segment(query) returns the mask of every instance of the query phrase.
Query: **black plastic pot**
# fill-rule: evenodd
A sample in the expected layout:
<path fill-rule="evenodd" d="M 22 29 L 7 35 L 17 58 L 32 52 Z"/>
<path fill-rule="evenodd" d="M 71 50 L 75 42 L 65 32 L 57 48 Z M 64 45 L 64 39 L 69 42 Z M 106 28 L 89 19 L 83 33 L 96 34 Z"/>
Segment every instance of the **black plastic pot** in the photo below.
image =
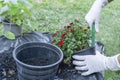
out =
<path fill-rule="evenodd" d="M 99 45 L 99 42 L 95 43 L 97 44 L 96 47 L 89 47 L 89 48 L 76 52 L 75 54 L 80 55 L 95 55 L 96 53 L 95 52 L 95 48 L 97 49 L 100 49 L 102 45 L 103 44 Z M 95 76 L 96 78 L 95 79 L 98 80 L 103 80 L 103 73 L 102 72 L 98 72 L 90 75 L 88 76 Z M 103 50 L 99 50 L 97 51 L 101 51 Z M 83 72 L 85 71 L 81 71 L 79 72 Z M 99 47 L 100 48 L 98 48 L 98 47 Z M 88 78 L 88 80 L 89 80 L 89 79 Z M 91 80 L 91 79 L 90 78 L 90 80 Z M 94 79 L 93 79 L 93 80 L 94 80 Z"/>
<path fill-rule="evenodd" d="M 2 23 L 3 23 L 4 27 L 4 31 L 10 31 L 15 34 L 16 37 L 20 35 L 21 35 L 22 29 L 22 27 L 17 25 L 17 24 L 10 23 L 4 20 Z"/>
<path fill-rule="evenodd" d="M 73 54 L 75 55 L 95 55 L 95 47 L 89 47 L 89 48 L 78 51 Z"/>
<path fill-rule="evenodd" d="M 15 59 L 17 66 L 19 80 L 53 80 L 53 79 L 56 74 L 59 64 L 62 60 L 63 58 L 63 54 L 61 50 L 57 47 L 51 44 L 46 43 L 34 42 L 29 42 L 31 43 L 26 43 L 19 46 L 14 49 L 13 54 L 13 58 Z"/>
<path fill-rule="evenodd" d="M 83 71 L 79 71 L 75 70 L 75 66 L 72 64 L 69 66 L 64 65 L 66 64 L 62 64 L 61 63 L 60 68 L 62 67 L 61 72 L 58 74 L 60 75 L 58 75 L 61 80 L 104 80 L 104 74 L 103 73 L 105 72 L 97 72 L 87 76 L 82 76 L 81 73 Z M 73 54 L 78 55 L 95 55 L 95 53 L 96 55 L 95 50 L 97 50 L 102 53 L 103 51 L 103 49 L 104 45 L 99 42 L 96 42 L 96 43 L 95 47 L 90 47 L 86 49 L 78 51 Z"/>

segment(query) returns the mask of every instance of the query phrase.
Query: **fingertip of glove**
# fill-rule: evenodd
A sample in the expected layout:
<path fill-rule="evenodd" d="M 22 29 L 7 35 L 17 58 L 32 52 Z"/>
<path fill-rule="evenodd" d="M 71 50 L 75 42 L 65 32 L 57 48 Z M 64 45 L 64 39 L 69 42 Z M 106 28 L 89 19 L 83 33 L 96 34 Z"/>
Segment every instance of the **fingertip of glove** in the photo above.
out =
<path fill-rule="evenodd" d="M 71 62 L 74 64 L 75 66 L 75 60 Z"/>
<path fill-rule="evenodd" d="M 76 55 L 74 55 L 71 57 L 75 59 L 76 57 Z"/>
<path fill-rule="evenodd" d="M 75 59 L 79 59 L 79 55 L 73 55 L 72 57 Z"/>
<path fill-rule="evenodd" d="M 86 76 L 91 75 L 87 72 L 82 72 L 81 74 L 82 76 Z"/>
<path fill-rule="evenodd" d="M 75 56 L 71 56 L 75 59 L 78 60 L 85 60 L 85 56 L 73 55 Z"/>

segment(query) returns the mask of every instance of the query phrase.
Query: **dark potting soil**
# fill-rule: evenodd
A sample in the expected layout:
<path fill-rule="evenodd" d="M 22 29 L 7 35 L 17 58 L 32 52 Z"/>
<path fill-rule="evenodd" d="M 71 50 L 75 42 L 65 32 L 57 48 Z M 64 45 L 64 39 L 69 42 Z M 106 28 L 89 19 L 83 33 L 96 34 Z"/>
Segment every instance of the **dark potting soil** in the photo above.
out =
<path fill-rule="evenodd" d="M 44 66 L 49 64 L 49 63 L 48 59 L 44 60 L 40 60 L 42 59 L 39 57 L 35 58 L 33 58 L 22 60 L 22 62 L 23 62 L 30 65 L 40 66 Z"/>
<path fill-rule="evenodd" d="M 79 73 L 81 72 L 79 72 L 74 69 L 66 69 L 62 70 L 62 71 L 58 76 L 60 79 L 65 80 L 99 80 L 95 77 L 97 76 L 94 74 L 87 76 L 83 76 Z"/>
<path fill-rule="evenodd" d="M 82 76 L 80 72 L 80 71 L 75 70 L 74 66 L 75 67 L 74 65 L 68 65 L 64 63 L 61 63 L 59 67 L 59 71 L 57 72 L 59 79 L 64 80 L 104 80 L 101 78 L 102 79 L 97 79 L 96 77 L 96 73 L 94 74 L 92 74 L 88 76 Z"/>
<path fill-rule="evenodd" d="M 13 49 L 8 50 L 10 51 L 5 51 L 4 53 L 0 53 L 0 80 L 17 80 L 17 74 L 16 65 L 14 59 L 13 60 L 12 53 Z"/>
<path fill-rule="evenodd" d="M 50 63 L 49 59 L 43 60 L 41 60 L 41 57 L 35 57 L 37 58 L 33 58 L 22 60 L 22 62 L 23 62 L 30 65 L 39 66 L 45 66 L 50 64 Z"/>

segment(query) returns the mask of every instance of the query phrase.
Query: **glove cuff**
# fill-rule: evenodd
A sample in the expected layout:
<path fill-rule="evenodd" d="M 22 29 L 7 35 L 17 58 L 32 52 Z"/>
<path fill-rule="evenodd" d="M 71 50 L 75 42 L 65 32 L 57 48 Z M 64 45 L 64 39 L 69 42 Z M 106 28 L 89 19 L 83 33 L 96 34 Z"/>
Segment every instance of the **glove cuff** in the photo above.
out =
<path fill-rule="evenodd" d="M 106 69 L 109 70 L 115 70 L 113 71 L 118 70 L 120 70 L 120 65 L 118 60 L 118 56 L 120 55 L 120 54 L 117 55 L 116 55 L 112 57 L 107 57 L 106 62 L 105 60 Z"/>

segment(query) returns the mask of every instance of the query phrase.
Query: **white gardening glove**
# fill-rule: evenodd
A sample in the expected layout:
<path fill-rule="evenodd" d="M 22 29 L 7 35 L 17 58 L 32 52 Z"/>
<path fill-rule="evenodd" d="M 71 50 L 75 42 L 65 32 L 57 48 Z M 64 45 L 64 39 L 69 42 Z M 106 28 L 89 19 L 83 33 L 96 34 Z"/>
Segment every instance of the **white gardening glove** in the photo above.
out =
<path fill-rule="evenodd" d="M 108 3 L 108 0 L 96 0 L 89 11 L 85 17 L 85 19 L 91 29 L 93 23 L 95 23 L 95 28 L 96 32 L 99 32 L 99 28 L 98 28 L 100 20 L 102 8 L 103 7 Z"/>
<path fill-rule="evenodd" d="M 79 55 L 74 55 L 73 57 L 75 60 L 73 62 L 74 65 L 76 66 L 75 69 L 78 70 L 82 71 L 83 69 L 83 72 L 80 72 L 82 73 L 80 74 L 85 76 L 96 72 L 100 72 L 106 70 L 120 70 L 120 65 L 117 58 L 119 56 L 117 55 L 116 55 L 112 57 L 107 57 L 101 54 L 97 51 L 96 50 L 96 55 L 87 55 L 83 56 Z"/>

